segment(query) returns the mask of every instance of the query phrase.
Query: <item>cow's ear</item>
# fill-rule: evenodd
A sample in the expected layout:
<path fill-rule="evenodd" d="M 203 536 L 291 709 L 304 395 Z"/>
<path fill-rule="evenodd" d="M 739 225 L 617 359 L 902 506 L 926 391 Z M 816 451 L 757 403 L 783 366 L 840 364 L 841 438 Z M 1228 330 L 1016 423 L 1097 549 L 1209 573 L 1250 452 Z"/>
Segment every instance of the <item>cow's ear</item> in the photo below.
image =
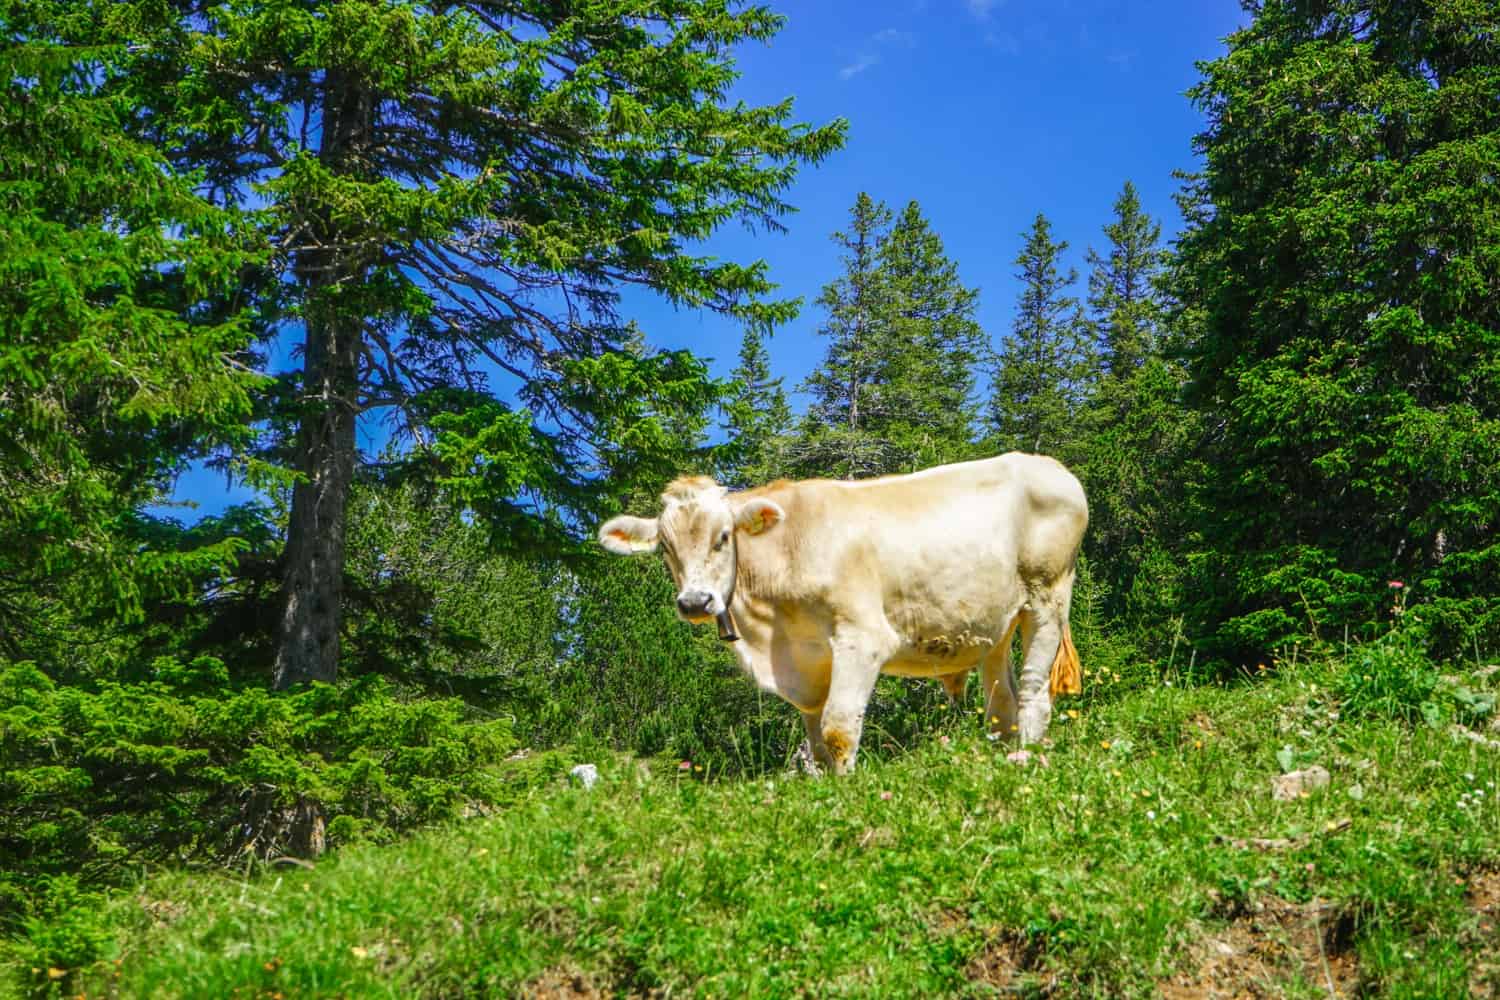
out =
<path fill-rule="evenodd" d="M 656 520 L 626 515 L 622 515 L 609 520 L 599 529 L 598 540 L 605 549 L 615 554 L 630 555 L 654 551 L 658 544 L 658 528 Z"/>
<path fill-rule="evenodd" d="M 762 498 L 756 498 L 745 503 L 736 513 L 736 527 L 751 535 L 757 535 L 775 526 L 785 518 L 785 511 L 773 501 Z"/>

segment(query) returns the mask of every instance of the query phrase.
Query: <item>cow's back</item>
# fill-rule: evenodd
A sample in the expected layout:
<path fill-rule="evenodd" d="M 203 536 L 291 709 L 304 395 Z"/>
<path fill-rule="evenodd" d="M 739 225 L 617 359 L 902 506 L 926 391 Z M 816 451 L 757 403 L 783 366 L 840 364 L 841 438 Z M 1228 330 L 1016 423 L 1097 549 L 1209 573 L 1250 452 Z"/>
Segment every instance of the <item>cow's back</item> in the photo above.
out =
<path fill-rule="evenodd" d="M 1054 561 L 1050 554 L 1077 543 L 1087 525 L 1087 504 L 1081 484 L 1061 463 L 1047 456 L 1013 452 L 991 458 L 945 465 L 915 473 L 861 481 L 808 483 L 809 487 L 823 491 L 824 520 L 858 524 L 887 541 L 894 552 L 901 550 L 901 540 L 915 540 L 922 551 L 956 537 L 971 545 L 983 537 L 1007 539 L 1009 548 L 1023 562 L 1042 564 Z"/>

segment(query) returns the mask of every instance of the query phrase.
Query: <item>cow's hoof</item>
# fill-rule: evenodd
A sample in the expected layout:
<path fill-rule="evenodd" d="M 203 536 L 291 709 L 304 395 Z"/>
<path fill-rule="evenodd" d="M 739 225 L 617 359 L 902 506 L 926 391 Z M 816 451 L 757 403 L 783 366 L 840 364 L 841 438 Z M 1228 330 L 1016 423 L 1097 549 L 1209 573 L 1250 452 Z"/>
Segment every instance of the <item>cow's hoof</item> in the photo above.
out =
<path fill-rule="evenodd" d="M 1045 754 L 1024 749 L 1013 751 L 1007 755 L 1006 760 L 1015 765 L 1023 767 L 1033 764 L 1039 767 L 1049 767 L 1049 762 Z"/>

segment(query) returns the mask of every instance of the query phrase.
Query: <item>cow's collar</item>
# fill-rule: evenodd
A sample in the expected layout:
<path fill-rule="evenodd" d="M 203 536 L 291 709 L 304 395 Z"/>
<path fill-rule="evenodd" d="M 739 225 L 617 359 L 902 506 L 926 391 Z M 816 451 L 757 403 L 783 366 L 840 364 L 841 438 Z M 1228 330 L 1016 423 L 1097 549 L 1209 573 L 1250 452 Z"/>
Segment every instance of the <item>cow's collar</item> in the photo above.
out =
<path fill-rule="evenodd" d="M 731 540 L 735 572 L 730 581 L 729 587 L 724 596 L 724 609 L 715 617 L 721 642 L 731 642 L 738 641 L 740 637 L 735 629 L 733 619 L 730 608 L 734 597 L 735 585 L 738 574 L 738 561 L 737 538 L 732 533 Z"/>

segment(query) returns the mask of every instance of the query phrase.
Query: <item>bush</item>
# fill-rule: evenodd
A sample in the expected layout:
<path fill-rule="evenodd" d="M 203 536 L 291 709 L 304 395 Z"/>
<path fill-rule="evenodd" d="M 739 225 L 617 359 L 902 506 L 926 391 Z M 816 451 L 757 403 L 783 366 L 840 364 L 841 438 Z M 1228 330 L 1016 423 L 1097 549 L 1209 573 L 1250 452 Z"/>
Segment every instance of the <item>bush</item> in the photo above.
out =
<path fill-rule="evenodd" d="M 576 576 L 567 607 L 563 657 L 545 672 L 530 676 L 532 709 L 526 711 L 522 725 L 525 738 L 541 745 L 598 743 L 643 756 L 664 755 L 701 765 L 711 773 L 754 773 L 782 767 L 803 735 L 798 714 L 774 696 L 762 693 L 741 671 L 712 626 L 689 626 L 675 617 L 671 578 L 658 559 L 602 557 Z"/>
<path fill-rule="evenodd" d="M 1404 633 L 1393 632 L 1384 637 L 1357 649 L 1338 675 L 1335 687 L 1343 713 L 1352 718 L 1383 718 L 1415 722 L 1423 718 L 1435 720 L 1440 714 L 1436 697 L 1439 679 L 1436 669 L 1417 643 Z"/>
<path fill-rule="evenodd" d="M 457 699 L 401 701 L 386 682 L 372 677 L 343 687 L 320 685 L 289 693 L 231 687 L 222 663 L 205 655 L 189 661 L 158 658 L 149 681 L 63 686 L 32 661 L 0 666 L 0 844 L 0 925 L 43 918 L 65 930 L 73 921 L 52 919 L 82 892 L 121 880 L 140 863 L 170 861 L 220 864 L 232 858 L 314 854 L 339 841 L 390 837 L 415 825 L 453 816 L 469 801 L 493 801 L 504 792 L 489 766 L 515 746 L 509 722 L 479 720 Z M 55 963 L 72 964 L 91 939 L 71 933 L 49 945 Z"/>

